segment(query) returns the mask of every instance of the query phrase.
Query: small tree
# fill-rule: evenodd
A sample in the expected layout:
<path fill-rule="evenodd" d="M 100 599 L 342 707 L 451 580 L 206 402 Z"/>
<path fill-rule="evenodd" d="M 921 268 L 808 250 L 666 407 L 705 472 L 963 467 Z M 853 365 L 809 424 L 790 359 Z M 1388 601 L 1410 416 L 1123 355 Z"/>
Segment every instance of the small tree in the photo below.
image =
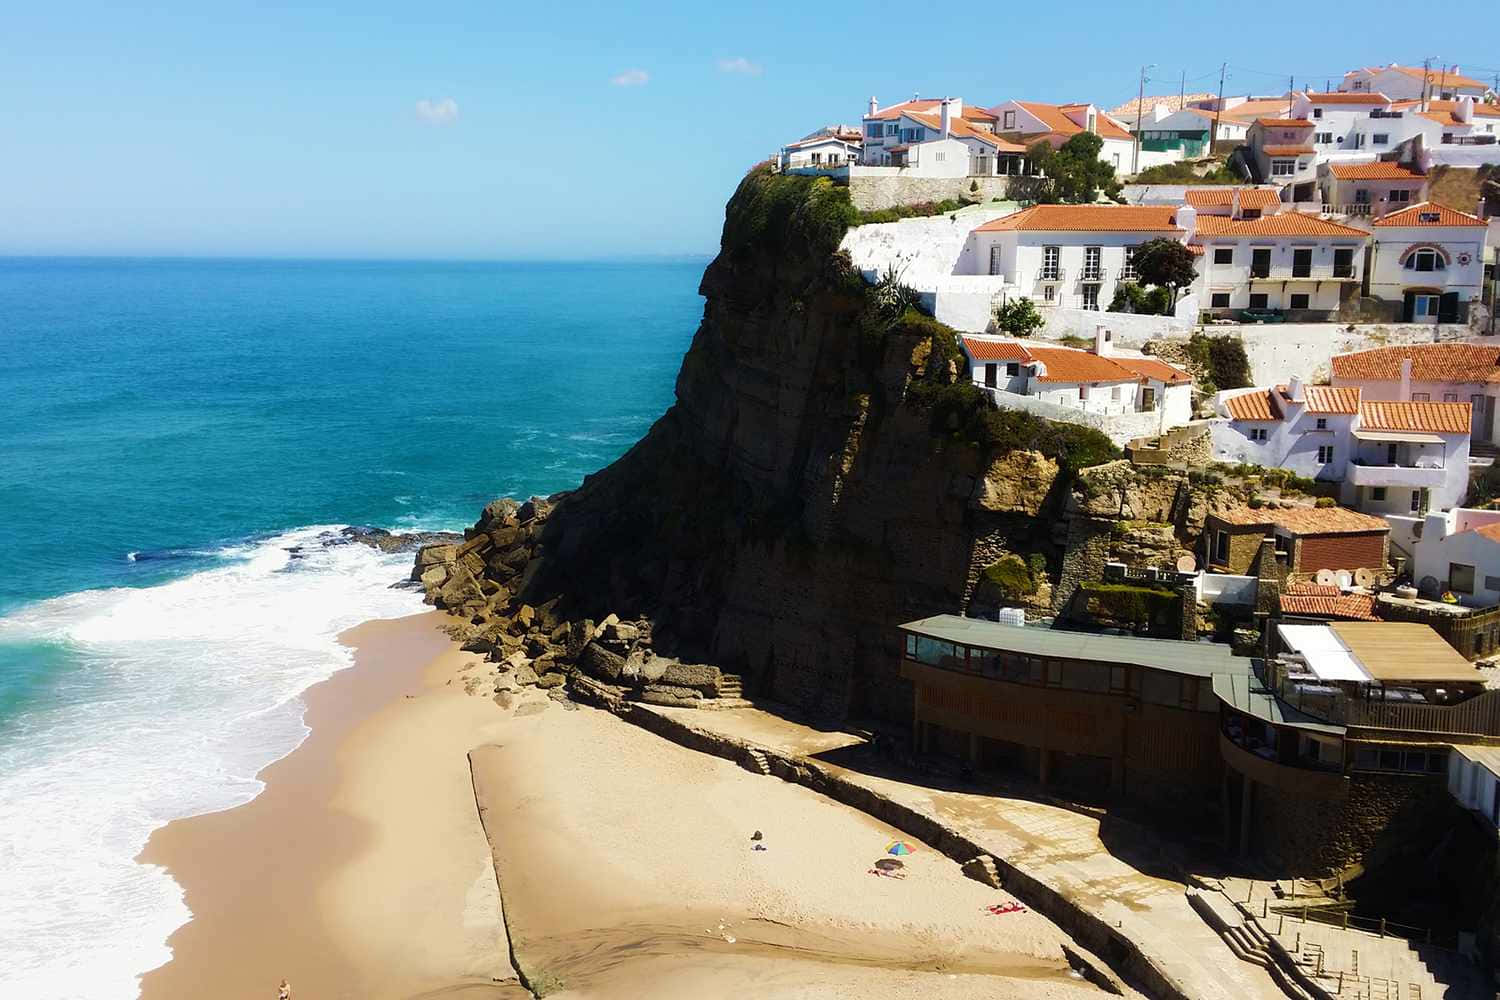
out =
<path fill-rule="evenodd" d="M 1042 197 L 1043 201 L 1086 204 L 1096 202 L 1101 192 L 1112 199 L 1118 199 L 1119 187 L 1113 167 L 1099 158 L 1104 141 L 1096 133 L 1082 132 L 1071 137 L 1055 151 L 1047 140 L 1040 140 L 1028 149 L 1028 157 L 1032 165 L 1049 178 Z"/>
<path fill-rule="evenodd" d="M 1158 238 L 1142 244 L 1136 251 L 1133 258 L 1136 270 L 1143 282 L 1170 290 L 1169 311 L 1174 310 L 1180 289 L 1192 284 L 1196 277 L 1196 265 L 1194 256 L 1185 244 L 1172 239 Z"/>
<path fill-rule="evenodd" d="M 1022 297 L 1008 300 L 996 309 L 995 318 L 996 326 L 1002 331 L 1018 338 L 1026 338 L 1045 324 L 1043 319 L 1031 299 Z"/>

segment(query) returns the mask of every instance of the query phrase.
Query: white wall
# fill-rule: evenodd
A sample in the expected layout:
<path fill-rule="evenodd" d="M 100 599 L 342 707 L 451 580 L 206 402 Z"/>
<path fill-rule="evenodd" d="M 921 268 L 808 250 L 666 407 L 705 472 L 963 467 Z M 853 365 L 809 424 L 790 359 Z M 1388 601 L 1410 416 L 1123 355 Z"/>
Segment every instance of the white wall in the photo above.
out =
<path fill-rule="evenodd" d="M 1158 316 L 1094 311 L 1071 308 L 1056 307 L 1040 310 L 1045 322 L 1039 336 L 1054 340 L 1069 336 L 1079 336 L 1092 340 L 1096 326 L 1103 324 L 1114 332 L 1116 345 L 1140 348 L 1146 341 L 1168 338 L 1185 338 L 1193 327 L 1193 320 L 1170 316 Z"/>
<path fill-rule="evenodd" d="M 1490 607 L 1500 603 L 1500 545 L 1472 532 L 1473 528 L 1487 524 L 1500 523 L 1500 512 L 1457 508 L 1449 512 L 1431 511 L 1423 523 L 1421 538 L 1414 543 L 1412 578 L 1416 583 L 1431 575 L 1444 589 L 1448 586 L 1451 563 L 1475 566 L 1475 590 L 1472 595 L 1456 594 L 1463 606 Z M 1497 586 L 1486 586 L 1487 582 Z"/>
<path fill-rule="evenodd" d="M 1205 571 L 1198 574 L 1195 587 L 1198 600 L 1206 604 L 1252 605 L 1256 603 L 1259 579 L 1252 576 L 1210 573 Z"/>
<path fill-rule="evenodd" d="M 1164 414 L 1162 410 L 1143 413 L 1132 413 L 1110 416 L 1087 412 L 1074 406 L 1066 406 L 1029 396 L 990 389 L 986 390 L 1001 408 L 1028 412 L 1047 419 L 1093 427 L 1106 435 L 1118 446 L 1122 446 L 1134 438 L 1159 434 L 1168 428 L 1163 425 Z"/>
<path fill-rule="evenodd" d="M 1449 752 L 1448 773 L 1448 791 L 1463 807 L 1483 816 L 1487 826 L 1496 828 L 1495 809 L 1497 777 L 1486 767 L 1469 759 L 1457 751 Z"/>
<path fill-rule="evenodd" d="M 1345 284 L 1358 285 L 1362 271 L 1364 239 L 1356 237 L 1345 238 L 1243 237 L 1200 236 L 1204 251 L 1195 288 L 1204 309 L 1226 308 L 1238 310 L 1250 307 L 1250 297 L 1254 292 L 1267 295 L 1267 309 L 1289 309 L 1293 294 L 1308 294 L 1308 309 L 1334 311 L 1340 307 L 1340 287 Z M 1270 249 L 1270 280 L 1251 281 L 1251 268 L 1255 250 Z M 1294 250 L 1312 249 L 1310 276 L 1305 279 L 1293 279 Z M 1335 249 L 1351 250 L 1352 278 L 1334 280 Z M 1229 306 L 1213 306 L 1215 293 L 1229 293 Z M 1232 260 L 1228 263 L 1215 263 L 1216 251 L 1229 249 Z"/>
<path fill-rule="evenodd" d="M 1390 301 L 1401 301 L 1407 288 L 1435 288 L 1443 292 L 1457 292 L 1461 302 L 1479 298 L 1483 275 L 1483 257 L 1486 228 L 1473 227 L 1377 227 L 1374 245 L 1370 289 L 1372 295 Z M 1413 245 L 1437 246 L 1449 255 L 1447 267 L 1439 271 L 1421 272 L 1404 268 L 1400 260 Z M 1464 255 L 1470 259 L 1466 265 L 1459 262 Z"/>
<path fill-rule="evenodd" d="M 1305 413 L 1302 404 L 1289 405 L 1287 418 L 1279 421 L 1241 421 L 1225 418 L 1211 421 L 1211 438 L 1215 460 L 1287 469 L 1302 476 L 1334 482 L 1343 480 L 1353 441 L 1350 431 L 1355 415 Z M 1266 392 L 1266 387 L 1254 390 L 1231 390 L 1219 393 L 1215 398 L 1215 408 L 1219 409 L 1221 401 L 1244 392 Z M 1319 447 L 1333 446 L 1332 458 L 1325 462 L 1318 462 Z M 1263 443 L 1252 440 L 1251 432 L 1255 429 L 1265 429 L 1268 437 Z M 1327 429 L 1318 430 L 1317 421 L 1324 420 Z"/>
<path fill-rule="evenodd" d="M 1163 234 L 1094 232 L 1082 233 L 1042 233 L 1011 230 L 975 233 L 961 264 L 973 273 L 989 273 L 992 269 L 992 253 L 998 249 L 998 259 L 994 261 L 1020 294 L 1030 298 L 1040 306 L 1052 305 L 1070 308 L 1082 308 L 1084 304 L 1084 267 L 1086 247 L 1100 247 L 1101 280 L 1097 282 L 1099 308 L 1104 310 L 1111 302 L 1125 262 L 1127 248 L 1145 243 L 1154 236 Z M 1046 246 L 1057 246 L 1064 280 L 1057 282 L 1042 281 L 1040 277 Z M 1049 287 L 1056 298 L 1049 301 L 1046 296 Z"/>

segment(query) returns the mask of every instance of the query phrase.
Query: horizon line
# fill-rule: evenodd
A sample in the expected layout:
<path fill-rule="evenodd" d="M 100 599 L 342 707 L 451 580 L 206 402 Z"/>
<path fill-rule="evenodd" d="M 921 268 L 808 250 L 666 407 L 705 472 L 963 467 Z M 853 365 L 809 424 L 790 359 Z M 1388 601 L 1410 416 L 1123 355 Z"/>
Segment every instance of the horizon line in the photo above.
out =
<path fill-rule="evenodd" d="M 100 261 L 223 262 L 330 263 L 423 263 L 484 264 L 525 263 L 538 264 L 643 263 L 712 258 L 718 251 L 703 250 L 653 254 L 624 254 L 583 257 L 546 256 L 526 257 L 515 256 L 487 257 L 434 256 L 430 257 L 318 255 L 300 256 L 269 254 L 206 254 L 52 253 L 48 254 L 0 253 L 0 261 Z"/>

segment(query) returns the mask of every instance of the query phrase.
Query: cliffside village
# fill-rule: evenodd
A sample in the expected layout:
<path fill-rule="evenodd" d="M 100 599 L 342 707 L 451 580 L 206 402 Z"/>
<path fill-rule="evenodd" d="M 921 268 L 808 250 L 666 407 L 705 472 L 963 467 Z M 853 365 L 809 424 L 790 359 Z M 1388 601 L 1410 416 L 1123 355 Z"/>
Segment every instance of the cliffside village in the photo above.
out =
<path fill-rule="evenodd" d="M 969 379 L 998 407 L 1097 429 L 1123 448 L 1136 479 L 1172 470 L 1210 486 L 1190 552 L 1068 535 L 1068 554 L 1107 551 L 1080 579 L 1050 579 L 1017 550 L 981 568 L 967 611 L 902 623 L 901 673 L 914 687 L 913 739 L 919 750 L 972 771 L 1020 774 L 1062 797 L 1159 807 L 1215 825 L 1220 846 L 1276 875 L 1321 879 L 1304 889 L 1334 922 L 1351 927 L 1342 881 L 1450 839 L 1454 815 L 1491 841 L 1500 835 L 1500 524 L 1495 475 L 1500 349 L 1493 322 L 1500 225 L 1486 211 L 1485 179 L 1500 176 L 1500 103 L 1492 86 L 1451 69 L 1392 65 L 1352 69 L 1333 90 L 1264 97 L 1145 99 L 1117 109 L 1008 100 L 982 108 L 957 98 L 870 101 L 858 127 L 829 126 L 780 150 L 780 171 L 833 177 L 865 212 L 946 200 L 940 214 L 856 226 L 842 245 L 870 284 L 897 279 L 917 292 L 922 309 L 959 332 Z M 1280 967 L 1290 996 L 1352 995 L 1328 978 L 1321 949 L 1264 934 L 1268 908 L 1248 897 L 1206 917 L 1245 960 Z M 1100 137 L 1099 156 L 1123 182 L 1120 203 L 1036 204 L 1022 194 L 1038 141 L 1056 149 L 1084 132 Z M 1136 252 L 1160 239 L 1185 246 L 1194 271 L 1163 315 L 1121 308 L 1123 286 L 1143 284 Z M 1155 506 L 1122 487 L 1117 525 L 1128 536 L 1177 536 L 1197 495 L 1182 485 Z M 1238 340 L 1249 371 L 1243 385 L 1206 385 L 1186 346 L 1193 336 Z M 1140 170 L 1215 157 L 1243 179 L 1233 184 L 1133 183 Z M 1002 319 L 1023 298 L 1038 318 L 1018 335 Z M 1401 985 L 1358 978 L 1352 996 L 1396 996 Z M 1463 206 L 1437 201 L 1437 182 L 1448 188 L 1479 193 Z M 1036 599 L 1037 588 L 1074 587 L 1066 603 Z"/>

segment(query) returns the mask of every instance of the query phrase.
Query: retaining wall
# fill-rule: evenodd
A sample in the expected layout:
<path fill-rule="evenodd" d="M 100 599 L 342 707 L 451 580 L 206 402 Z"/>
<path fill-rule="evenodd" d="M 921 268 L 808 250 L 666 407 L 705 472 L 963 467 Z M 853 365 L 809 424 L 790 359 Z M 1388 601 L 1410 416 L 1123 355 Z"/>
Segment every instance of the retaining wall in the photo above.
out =
<path fill-rule="evenodd" d="M 901 172 L 903 168 L 887 167 L 860 167 L 853 170 L 848 180 L 851 201 L 856 209 L 867 211 L 896 207 L 902 205 L 962 198 L 969 191 L 971 182 L 978 183 L 981 201 L 1008 200 L 1012 185 L 1012 178 L 1008 176 L 944 177 L 918 176 Z M 866 175 L 863 171 L 891 171 L 875 175 Z"/>

